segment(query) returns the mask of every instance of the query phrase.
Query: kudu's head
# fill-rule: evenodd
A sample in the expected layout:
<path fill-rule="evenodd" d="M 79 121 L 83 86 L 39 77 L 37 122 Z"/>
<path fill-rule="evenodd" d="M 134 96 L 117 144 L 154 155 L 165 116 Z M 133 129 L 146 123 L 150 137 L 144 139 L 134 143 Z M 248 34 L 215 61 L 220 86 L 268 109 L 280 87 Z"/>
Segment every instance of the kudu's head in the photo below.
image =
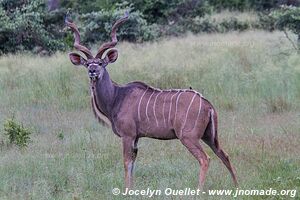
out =
<path fill-rule="evenodd" d="M 124 16 L 115 22 L 112 28 L 111 37 L 112 42 L 108 42 L 101 45 L 95 57 L 92 54 L 90 50 L 86 47 L 80 44 L 80 35 L 77 26 L 71 20 L 66 17 L 65 22 L 66 26 L 68 26 L 73 32 L 75 40 L 74 45 L 75 49 L 85 54 L 86 59 L 77 53 L 69 53 L 69 57 L 71 61 L 74 65 L 81 65 L 85 66 L 88 70 L 88 74 L 91 80 L 101 79 L 106 66 L 110 63 L 116 62 L 118 55 L 117 49 L 110 49 L 115 47 L 118 41 L 116 35 L 117 28 L 128 19 L 128 13 L 126 12 Z M 103 56 L 106 51 L 108 52 Z"/>

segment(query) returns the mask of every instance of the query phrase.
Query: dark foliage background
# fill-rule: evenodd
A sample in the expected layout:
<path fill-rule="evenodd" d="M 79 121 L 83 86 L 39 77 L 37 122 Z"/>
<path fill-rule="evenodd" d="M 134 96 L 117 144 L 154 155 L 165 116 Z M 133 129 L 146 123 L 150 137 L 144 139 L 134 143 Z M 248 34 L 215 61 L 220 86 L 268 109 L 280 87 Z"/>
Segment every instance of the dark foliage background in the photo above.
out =
<path fill-rule="evenodd" d="M 70 32 L 63 31 L 64 25 L 63 19 L 68 10 L 71 11 L 71 15 L 73 19 L 79 27 L 84 42 L 89 45 L 109 39 L 111 27 L 114 21 L 123 14 L 126 10 L 130 11 L 130 19 L 118 32 L 119 39 L 134 42 L 139 42 L 156 40 L 162 37 L 169 36 L 179 36 L 188 32 L 196 33 L 205 32 L 212 32 L 243 31 L 251 28 L 271 30 L 277 29 L 284 30 L 288 29 L 298 35 L 300 31 L 299 14 L 299 0 L 203 0 L 129 0 L 125 1 L 117 0 L 113 0 L 109 1 L 105 0 L 0 0 L 0 54 L 7 53 L 14 53 L 20 51 L 31 51 L 35 53 L 46 54 L 50 54 L 58 50 L 64 50 L 70 47 L 73 41 L 72 36 Z M 220 12 L 225 9 L 231 11 L 249 11 L 257 13 L 259 20 L 255 21 L 243 21 L 235 17 L 221 21 L 217 21 L 208 17 L 213 13 Z M 288 5 L 283 8 L 282 5 Z"/>

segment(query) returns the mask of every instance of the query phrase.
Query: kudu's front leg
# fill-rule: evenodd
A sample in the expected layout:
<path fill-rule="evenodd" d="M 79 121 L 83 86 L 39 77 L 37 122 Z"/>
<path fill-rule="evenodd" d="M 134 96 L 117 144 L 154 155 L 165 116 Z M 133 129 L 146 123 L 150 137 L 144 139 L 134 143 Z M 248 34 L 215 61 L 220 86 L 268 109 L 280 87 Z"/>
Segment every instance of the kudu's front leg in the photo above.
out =
<path fill-rule="evenodd" d="M 123 150 L 124 165 L 125 171 L 125 187 L 127 188 L 131 188 L 133 184 L 132 176 L 134 165 L 134 164 L 137 154 L 138 149 L 137 148 L 137 143 L 138 139 L 136 138 L 125 136 L 123 138 L 122 136 Z"/>

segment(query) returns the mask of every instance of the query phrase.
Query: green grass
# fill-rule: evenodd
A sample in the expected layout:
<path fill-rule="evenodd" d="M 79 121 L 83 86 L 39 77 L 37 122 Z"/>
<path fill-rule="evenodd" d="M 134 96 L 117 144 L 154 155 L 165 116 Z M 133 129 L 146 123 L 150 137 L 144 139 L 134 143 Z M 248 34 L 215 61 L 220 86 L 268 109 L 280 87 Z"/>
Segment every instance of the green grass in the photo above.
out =
<path fill-rule="evenodd" d="M 124 83 L 135 80 L 142 80 L 156 87 L 165 88 L 187 88 L 191 86 L 200 92 L 214 104 L 219 114 L 219 135 L 221 144 L 228 153 L 237 171 L 240 189 L 297 189 L 300 193 L 300 162 L 299 158 L 300 128 L 300 59 L 282 33 L 276 32 L 272 33 L 254 31 L 250 32 L 194 36 L 190 34 L 182 38 L 171 38 L 157 43 L 135 44 L 122 43 L 118 46 L 120 59 L 108 67 L 113 80 L 119 83 Z M 58 53 L 50 57 L 41 57 L 21 54 L 0 57 L 0 126 L 0 199 L 124 199 L 111 195 L 111 189 L 115 187 L 123 188 L 123 167 L 121 141 L 112 131 L 98 124 L 91 111 L 87 73 L 83 67 L 73 67 L 68 58 L 67 53 Z M 163 141 L 141 138 L 135 172 L 135 189 L 163 189 L 167 187 L 182 189 L 187 187 L 196 188 L 198 180 L 198 163 L 177 140 Z M 13 116 L 33 131 L 32 140 L 27 149 L 22 150 L 6 145 L 8 141 L 2 131 L 5 120 Z M 204 189 L 233 189 L 232 181 L 227 170 L 210 150 L 203 145 L 212 159 Z M 268 199 L 268 197 L 255 197 L 243 196 L 242 199 Z M 158 199 L 171 199 L 171 197 L 162 196 Z M 223 199 L 226 197 L 211 197 L 210 199 Z M 174 195 L 172 199 L 184 199 Z M 284 200 L 288 197 L 275 197 Z"/>

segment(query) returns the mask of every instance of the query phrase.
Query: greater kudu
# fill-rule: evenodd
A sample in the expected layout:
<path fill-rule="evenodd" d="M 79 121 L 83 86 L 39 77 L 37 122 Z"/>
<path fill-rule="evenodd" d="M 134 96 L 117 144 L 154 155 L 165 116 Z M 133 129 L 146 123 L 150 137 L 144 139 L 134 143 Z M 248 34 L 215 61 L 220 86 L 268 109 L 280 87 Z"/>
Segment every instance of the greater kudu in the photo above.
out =
<path fill-rule="evenodd" d="M 146 137 L 164 140 L 175 139 L 179 139 L 182 143 L 198 161 L 200 165 L 199 180 L 199 187 L 203 186 L 209 163 L 209 157 L 204 151 L 199 142 L 201 138 L 223 162 L 230 172 L 235 184 L 237 184 L 236 175 L 227 155 L 221 148 L 218 141 L 217 128 L 217 114 L 212 104 L 199 93 L 191 89 L 181 89 L 161 90 L 150 86 L 142 82 L 131 82 L 125 85 L 119 85 L 111 80 L 106 68 L 107 65 L 116 61 L 118 56 L 117 50 L 112 48 L 117 45 L 116 29 L 129 18 L 127 13 L 125 16 L 115 22 L 112 28 L 111 37 L 111 42 L 104 43 L 99 49 L 95 57 L 94 57 L 89 49 L 81 45 L 79 32 L 75 24 L 66 18 L 66 24 L 73 31 L 75 40 L 74 47 L 85 54 L 87 59 L 76 53 L 69 53 L 70 61 L 75 65 L 82 65 L 87 68 L 90 80 L 91 104 L 95 115 L 99 121 L 111 127 L 114 133 L 122 139 L 125 173 L 125 187 L 129 189 L 132 185 L 132 177 L 133 167 L 137 154 L 137 145 L 139 138 Z"/>

